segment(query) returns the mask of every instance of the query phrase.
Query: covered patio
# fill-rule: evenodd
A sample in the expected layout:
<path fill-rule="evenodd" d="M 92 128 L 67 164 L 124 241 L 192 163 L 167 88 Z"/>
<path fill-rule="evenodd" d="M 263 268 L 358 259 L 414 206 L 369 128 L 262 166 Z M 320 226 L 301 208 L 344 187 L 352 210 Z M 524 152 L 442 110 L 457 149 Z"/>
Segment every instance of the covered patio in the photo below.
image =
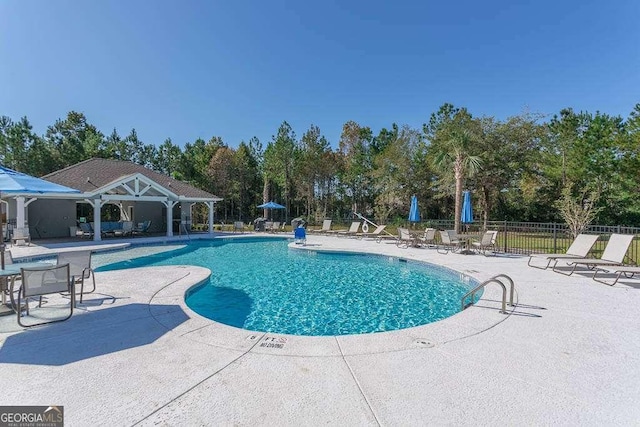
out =
<path fill-rule="evenodd" d="M 90 223 L 92 241 L 100 241 L 105 235 L 104 231 L 111 231 L 120 224 L 130 221 L 135 227 L 147 223 L 149 233 L 173 236 L 176 231 L 181 234 L 189 233 L 192 221 L 192 206 L 200 202 L 207 206 L 208 216 L 207 221 L 208 233 L 213 233 L 215 203 L 223 199 L 186 183 L 130 162 L 94 158 L 85 161 L 42 177 L 47 181 L 80 190 L 78 194 L 13 194 L 6 198 L 3 211 L 11 228 L 28 228 L 33 239 L 61 238 L 75 236 L 79 223 Z"/>

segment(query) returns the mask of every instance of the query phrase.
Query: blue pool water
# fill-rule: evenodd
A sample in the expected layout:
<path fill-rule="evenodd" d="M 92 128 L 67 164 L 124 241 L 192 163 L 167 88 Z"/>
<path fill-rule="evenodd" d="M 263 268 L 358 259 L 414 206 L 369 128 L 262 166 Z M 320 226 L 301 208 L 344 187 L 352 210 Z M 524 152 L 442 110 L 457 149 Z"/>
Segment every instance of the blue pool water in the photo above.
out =
<path fill-rule="evenodd" d="M 99 271 L 145 266 L 186 264 L 207 267 L 212 272 L 210 281 L 189 291 L 186 297 L 187 305 L 201 315 L 224 324 L 256 331 L 284 333 L 299 335 L 334 335 L 355 334 L 395 330 L 425 324 L 446 318 L 460 311 L 460 298 L 474 285 L 468 279 L 441 267 L 380 256 L 338 253 L 331 254 L 288 249 L 286 240 L 262 239 L 235 239 L 191 242 L 187 247 L 172 251 L 115 263 L 100 267 Z"/>

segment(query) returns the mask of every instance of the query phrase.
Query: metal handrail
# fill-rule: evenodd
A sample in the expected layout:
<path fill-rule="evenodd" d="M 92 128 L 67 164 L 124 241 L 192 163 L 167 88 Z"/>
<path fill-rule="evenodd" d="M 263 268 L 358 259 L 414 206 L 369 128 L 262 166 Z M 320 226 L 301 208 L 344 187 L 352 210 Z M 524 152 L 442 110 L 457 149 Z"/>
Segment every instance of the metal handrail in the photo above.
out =
<path fill-rule="evenodd" d="M 502 302 L 502 308 L 500 312 L 507 315 L 506 308 L 506 304 L 507 288 L 503 282 L 499 279 L 503 278 L 508 280 L 510 284 L 510 301 L 509 305 L 513 306 L 514 283 L 512 279 L 505 274 L 500 274 L 489 279 L 483 282 L 465 294 L 461 299 L 461 310 L 463 310 L 467 307 L 465 304 L 465 300 L 471 295 L 471 305 L 473 304 L 473 300 L 477 291 L 483 288 L 490 283 L 496 283 L 500 285 L 503 289 Z"/>

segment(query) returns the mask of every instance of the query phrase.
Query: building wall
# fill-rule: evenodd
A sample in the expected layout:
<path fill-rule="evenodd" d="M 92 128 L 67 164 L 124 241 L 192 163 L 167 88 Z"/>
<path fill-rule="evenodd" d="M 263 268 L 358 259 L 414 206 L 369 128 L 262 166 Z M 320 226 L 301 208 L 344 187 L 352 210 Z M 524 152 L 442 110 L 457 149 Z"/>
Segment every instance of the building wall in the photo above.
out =
<path fill-rule="evenodd" d="M 69 237 L 70 233 L 69 227 L 76 227 L 76 202 L 73 200 L 62 200 L 38 199 L 27 206 L 28 216 L 28 222 L 31 237 L 35 239 L 42 238 Z M 15 218 L 15 207 L 14 205 L 12 218 Z"/>
<path fill-rule="evenodd" d="M 165 207 L 161 202 L 144 202 L 140 201 L 134 203 L 134 216 L 133 220 L 135 224 L 137 224 L 147 220 L 152 220 L 149 232 L 155 233 L 166 231 L 166 227 L 165 225 L 166 219 L 164 215 Z"/>

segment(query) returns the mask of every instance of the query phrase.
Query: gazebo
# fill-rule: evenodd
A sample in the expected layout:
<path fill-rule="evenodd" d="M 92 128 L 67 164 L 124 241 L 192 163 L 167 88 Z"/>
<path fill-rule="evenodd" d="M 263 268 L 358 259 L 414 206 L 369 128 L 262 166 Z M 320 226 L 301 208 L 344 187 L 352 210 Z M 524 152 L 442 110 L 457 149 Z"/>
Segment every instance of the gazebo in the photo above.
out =
<path fill-rule="evenodd" d="M 39 195 L 27 194 L 14 194 L 12 198 L 22 197 L 27 214 L 23 216 L 17 211 L 17 202 L 10 206 L 17 218 L 28 218 L 29 227 L 35 237 L 57 237 L 68 236 L 80 219 L 93 223 L 94 235 L 93 239 L 97 241 L 101 240 L 101 215 L 102 207 L 107 204 L 115 205 L 119 210 L 119 220 L 139 222 L 152 221 L 152 231 L 161 232 L 166 225 L 166 236 L 173 236 L 173 223 L 178 222 L 183 224 L 191 222 L 191 206 L 196 203 L 204 203 L 208 208 L 208 232 L 213 233 L 214 206 L 221 198 L 183 182 L 131 162 L 105 159 L 93 158 L 46 175 L 42 179 L 79 190 L 77 194 L 59 194 L 43 197 Z M 78 204 L 88 204 L 93 210 L 92 218 L 78 218 Z"/>

